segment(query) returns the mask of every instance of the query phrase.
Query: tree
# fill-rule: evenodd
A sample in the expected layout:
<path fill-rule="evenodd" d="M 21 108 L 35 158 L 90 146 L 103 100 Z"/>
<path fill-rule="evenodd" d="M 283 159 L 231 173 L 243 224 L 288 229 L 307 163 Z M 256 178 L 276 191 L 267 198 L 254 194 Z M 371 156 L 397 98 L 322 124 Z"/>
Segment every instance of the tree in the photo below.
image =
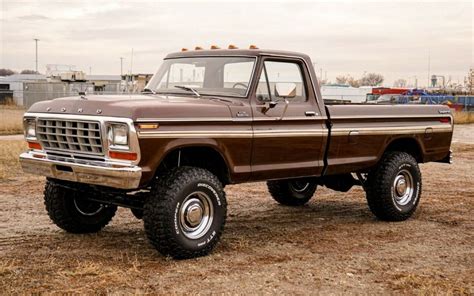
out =
<path fill-rule="evenodd" d="M 16 72 L 10 69 L 8 69 L 2 68 L 4 69 L 0 69 L 0 76 L 9 76 L 15 74 L 16 74 Z"/>
<path fill-rule="evenodd" d="M 39 74 L 39 73 L 33 70 L 30 70 L 27 69 L 23 70 L 19 73 L 22 74 Z"/>
<path fill-rule="evenodd" d="M 359 87 L 359 81 L 354 78 L 350 75 L 342 75 L 336 77 L 336 83 L 338 84 L 342 84 L 349 85 L 353 87 Z"/>
<path fill-rule="evenodd" d="M 407 86 L 407 80 L 403 79 L 397 79 L 393 84 L 394 87 L 398 87 L 403 88 Z"/>
<path fill-rule="evenodd" d="M 341 76 L 337 76 L 336 79 L 336 83 L 339 84 L 346 84 L 348 80 L 348 76 L 340 75 Z"/>
<path fill-rule="evenodd" d="M 382 84 L 384 80 L 384 78 L 381 74 L 373 73 L 368 73 L 362 77 L 359 81 L 359 85 L 370 86 L 376 86 Z"/>

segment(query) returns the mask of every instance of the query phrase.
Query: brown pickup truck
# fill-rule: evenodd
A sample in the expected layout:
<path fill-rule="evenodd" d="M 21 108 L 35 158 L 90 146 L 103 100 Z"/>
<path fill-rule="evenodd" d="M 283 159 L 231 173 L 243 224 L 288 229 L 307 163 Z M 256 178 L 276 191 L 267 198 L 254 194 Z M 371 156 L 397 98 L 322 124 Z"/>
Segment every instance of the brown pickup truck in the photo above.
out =
<path fill-rule="evenodd" d="M 318 185 L 345 192 L 355 185 L 365 188 L 369 208 L 379 220 L 398 221 L 410 218 L 419 203 L 422 187 L 421 175 L 418 164 L 433 161 L 449 163 L 451 159 L 450 147 L 453 129 L 453 120 L 449 107 L 437 105 L 379 105 L 357 104 L 325 105 L 311 61 L 307 55 L 291 52 L 251 49 L 193 50 L 169 54 L 142 94 L 81 96 L 56 99 L 34 104 L 24 116 L 25 134 L 29 149 L 19 157 L 25 172 L 47 176 L 44 194 L 46 208 L 52 221 L 66 231 L 76 233 L 98 232 L 111 220 L 118 206 L 130 208 L 136 217 L 143 219 L 147 236 L 159 252 L 177 258 L 189 258 L 208 254 L 219 240 L 226 220 L 226 206 L 225 185 L 246 182 L 267 181 L 269 193 L 278 203 L 288 206 L 303 206 L 314 194 Z"/>

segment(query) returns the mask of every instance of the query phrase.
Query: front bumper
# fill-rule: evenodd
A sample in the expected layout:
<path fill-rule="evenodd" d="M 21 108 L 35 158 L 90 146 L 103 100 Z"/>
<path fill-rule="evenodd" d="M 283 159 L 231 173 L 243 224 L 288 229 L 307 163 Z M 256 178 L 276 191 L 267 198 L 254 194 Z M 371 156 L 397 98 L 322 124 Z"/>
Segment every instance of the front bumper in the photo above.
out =
<path fill-rule="evenodd" d="M 24 172 L 48 177 L 58 179 L 82 183 L 106 186 L 123 189 L 135 189 L 139 187 L 142 174 L 142 169 L 137 166 L 118 165 L 114 164 L 109 166 L 99 166 L 95 165 L 53 160 L 46 158 L 40 158 L 34 157 L 32 152 L 25 152 L 20 155 L 20 162 Z"/>

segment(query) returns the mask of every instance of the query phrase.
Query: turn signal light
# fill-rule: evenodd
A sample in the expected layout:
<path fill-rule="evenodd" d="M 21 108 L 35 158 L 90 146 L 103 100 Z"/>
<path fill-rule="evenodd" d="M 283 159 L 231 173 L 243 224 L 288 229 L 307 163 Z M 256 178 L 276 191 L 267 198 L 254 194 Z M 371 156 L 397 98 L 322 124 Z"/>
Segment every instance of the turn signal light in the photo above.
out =
<path fill-rule="evenodd" d="M 41 150 L 42 148 L 40 144 L 36 142 L 27 142 L 28 146 L 28 148 L 32 149 Z"/>
<path fill-rule="evenodd" d="M 149 123 L 145 123 L 141 124 L 138 124 L 138 127 L 141 129 L 155 129 L 159 127 L 159 124 Z"/>
<path fill-rule="evenodd" d="M 137 160 L 137 153 L 123 152 L 113 151 L 109 151 L 109 156 L 112 158 L 124 160 L 130 160 L 132 161 Z"/>

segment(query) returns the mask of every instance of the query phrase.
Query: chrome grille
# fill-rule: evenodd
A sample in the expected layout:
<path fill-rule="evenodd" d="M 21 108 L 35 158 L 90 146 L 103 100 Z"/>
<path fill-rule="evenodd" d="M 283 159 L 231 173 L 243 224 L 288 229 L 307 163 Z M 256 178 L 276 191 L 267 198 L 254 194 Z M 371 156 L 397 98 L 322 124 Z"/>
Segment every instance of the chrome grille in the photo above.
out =
<path fill-rule="evenodd" d="M 100 129 L 100 123 L 95 121 L 68 120 L 50 119 L 45 119 L 39 118 L 37 121 L 37 137 L 45 150 L 66 151 L 73 153 L 77 153 L 99 155 L 104 155 Z"/>

